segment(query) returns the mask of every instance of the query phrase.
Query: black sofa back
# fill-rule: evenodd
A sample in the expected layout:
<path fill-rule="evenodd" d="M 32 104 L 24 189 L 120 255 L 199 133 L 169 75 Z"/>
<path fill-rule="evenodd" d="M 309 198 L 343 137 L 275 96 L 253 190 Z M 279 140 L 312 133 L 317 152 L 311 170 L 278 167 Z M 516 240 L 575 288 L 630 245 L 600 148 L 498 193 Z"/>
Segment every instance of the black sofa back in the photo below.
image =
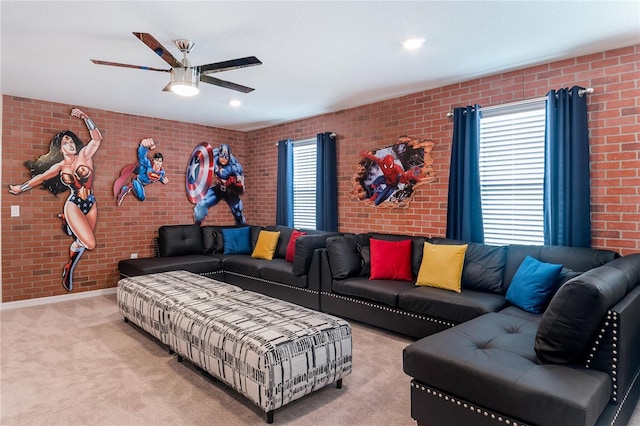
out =
<path fill-rule="evenodd" d="M 498 294 L 505 294 L 518 268 L 527 255 L 542 262 L 560 264 L 566 268 L 565 275 L 570 271 L 581 273 L 602 265 L 620 257 L 619 253 L 610 250 L 557 246 L 543 246 L 521 245 L 495 246 L 437 237 L 430 238 L 395 234 L 366 233 L 362 234 L 346 234 L 337 238 L 327 239 L 328 254 L 333 278 L 342 279 L 355 276 L 368 276 L 368 251 L 363 251 L 369 247 L 369 238 L 393 241 L 412 239 L 412 271 L 415 278 L 421 266 L 424 242 L 435 244 L 469 244 L 465 256 L 462 277 L 462 288 Z"/>

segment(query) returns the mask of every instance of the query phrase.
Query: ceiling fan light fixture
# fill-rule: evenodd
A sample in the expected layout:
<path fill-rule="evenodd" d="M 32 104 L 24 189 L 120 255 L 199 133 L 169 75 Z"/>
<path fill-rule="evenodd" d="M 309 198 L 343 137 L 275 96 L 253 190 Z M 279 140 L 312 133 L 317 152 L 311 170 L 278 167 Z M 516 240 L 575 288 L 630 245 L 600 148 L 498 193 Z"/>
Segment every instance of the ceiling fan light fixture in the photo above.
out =
<path fill-rule="evenodd" d="M 134 32 L 133 35 L 141 41 L 168 64 L 172 69 L 163 69 L 137 65 L 133 65 L 92 59 L 91 61 L 96 64 L 163 72 L 170 72 L 170 82 L 163 87 L 163 92 L 171 91 L 181 96 L 193 96 L 199 93 L 199 82 L 202 81 L 206 83 L 244 93 L 249 93 L 255 89 L 209 76 L 208 74 L 263 64 L 260 60 L 254 56 L 240 58 L 192 67 L 187 56 L 195 44 L 187 39 L 174 40 L 175 44 L 183 54 L 182 62 L 177 59 L 154 37 L 150 33 Z"/>
<path fill-rule="evenodd" d="M 188 97 L 196 95 L 199 93 L 198 82 L 199 84 L 199 74 L 197 69 L 191 67 L 181 68 L 173 68 L 171 74 L 171 79 L 170 90 L 175 93 L 181 96 Z"/>

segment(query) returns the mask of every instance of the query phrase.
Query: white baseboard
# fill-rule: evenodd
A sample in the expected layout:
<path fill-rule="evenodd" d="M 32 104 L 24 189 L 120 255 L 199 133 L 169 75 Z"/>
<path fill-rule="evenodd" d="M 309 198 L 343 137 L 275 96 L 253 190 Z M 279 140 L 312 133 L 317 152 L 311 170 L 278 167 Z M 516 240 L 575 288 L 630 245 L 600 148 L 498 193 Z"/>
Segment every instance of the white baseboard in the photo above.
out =
<path fill-rule="evenodd" d="M 0 306 L 0 310 L 5 310 L 14 309 L 37 306 L 54 303 L 64 302 L 81 299 L 106 295 L 116 294 L 117 287 L 112 288 L 75 293 L 65 294 L 67 295 L 54 296 L 9 302 L 1 303 Z"/>

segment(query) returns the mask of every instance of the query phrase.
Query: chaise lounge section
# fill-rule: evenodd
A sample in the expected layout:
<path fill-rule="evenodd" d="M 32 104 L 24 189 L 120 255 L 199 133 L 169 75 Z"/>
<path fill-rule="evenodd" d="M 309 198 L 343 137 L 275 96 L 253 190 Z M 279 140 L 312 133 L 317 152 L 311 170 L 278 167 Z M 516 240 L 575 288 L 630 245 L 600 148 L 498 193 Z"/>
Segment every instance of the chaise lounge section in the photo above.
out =
<path fill-rule="evenodd" d="M 625 425 L 633 411 L 640 392 L 638 378 L 640 371 L 640 253 L 620 258 L 571 279 L 559 289 L 544 312 L 540 314 L 531 314 L 512 306 L 498 312 L 486 314 L 445 331 L 424 338 L 405 348 L 403 356 L 404 372 L 412 377 L 411 398 L 412 416 L 419 424 L 438 425 L 492 425 L 501 424 L 524 425 Z"/>

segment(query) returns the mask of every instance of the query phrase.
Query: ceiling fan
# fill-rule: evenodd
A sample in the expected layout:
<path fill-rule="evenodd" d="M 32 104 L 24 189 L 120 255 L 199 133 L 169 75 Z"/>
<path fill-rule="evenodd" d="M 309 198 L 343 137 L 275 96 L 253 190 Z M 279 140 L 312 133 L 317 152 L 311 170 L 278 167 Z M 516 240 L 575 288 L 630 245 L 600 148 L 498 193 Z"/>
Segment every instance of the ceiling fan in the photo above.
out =
<path fill-rule="evenodd" d="M 168 69 L 162 69 L 143 66 L 125 64 L 92 59 L 91 61 L 96 64 L 156 71 L 171 72 L 171 82 L 162 90 L 166 91 L 170 90 L 182 96 L 193 96 L 199 92 L 198 85 L 200 81 L 244 93 L 252 92 L 255 89 L 209 76 L 209 74 L 263 64 L 260 60 L 253 56 L 197 66 L 192 66 L 187 57 L 194 45 L 193 41 L 183 39 L 175 40 L 175 44 L 183 54 L 183 59 L 179 61 L 159 42 L 151 35 L 147 33 L 133 32 L 134 35 L 172 67 Z"/>

